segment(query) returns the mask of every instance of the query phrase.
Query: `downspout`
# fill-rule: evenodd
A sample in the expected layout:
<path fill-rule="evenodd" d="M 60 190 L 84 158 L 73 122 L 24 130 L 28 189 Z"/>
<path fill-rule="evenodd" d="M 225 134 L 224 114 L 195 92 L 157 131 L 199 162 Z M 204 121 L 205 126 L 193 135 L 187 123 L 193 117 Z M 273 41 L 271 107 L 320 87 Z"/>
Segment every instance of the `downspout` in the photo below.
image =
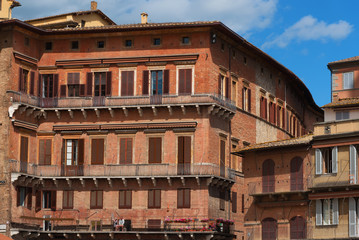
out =
<path fill-rule="evenodd" d="M 232 132 L 231 129 L 231 118 L 229 118 L 228 127 L 229 136 L 228 141 L 229 149 L 229 171 L 231 171 L 230 168 L 231 170 L 231 145 L 232 147 L 231 140 L 231 136 Z M 228 59 L 229 78 L 228 85 L 230 85 L 226 87 L 230 88 L 228 90 L 228 94 L 231 90 L 231 47 L 229 44 L 228 51 L 229 54 Z M 228 215 L 228 219 L 231 219 L 231 214 L 230 216 L 231 210 L 231 188 L 229 189 L 229 193 L 228 200 L 229 198 Z M 232 92 L 230 95 L 232 96 Z M 229 174 L 231 172 L 228 172 L 228 173 Z"/>

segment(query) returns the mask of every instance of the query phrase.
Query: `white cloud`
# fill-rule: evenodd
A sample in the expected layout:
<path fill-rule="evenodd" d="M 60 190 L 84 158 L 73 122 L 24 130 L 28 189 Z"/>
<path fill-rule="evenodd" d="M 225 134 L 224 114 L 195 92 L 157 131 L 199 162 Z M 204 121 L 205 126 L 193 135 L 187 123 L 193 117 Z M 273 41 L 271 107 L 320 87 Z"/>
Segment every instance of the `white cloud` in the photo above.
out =
<path fill-rule="evenodd" d="M 247 33 L 252 30 L 265 28 L 271 23 L 277 8 L 278 0 L 176 0 L 138 0 L 134 1 L 124 0 L 97 0 L 99 9 L 100 9 L 118 24 L 137 23 L 140 21 L 140 12 L 148 12 L 150 22 L 165 22 L 188 21 L 207 21 L 217 20 L 221 21 L 235 31 L 241 34 Z M 25 20 L 28 19 L 41 17 L 73 11 L 86 10 L 90 8 L 90 0 L 49 0 L 45 1 L 41 0 L 27 0 L 22 2 L 23 6 L 14 10 L 14 17 Z"/>
<path fill-rule="evenodd" d="M 277 46 L 281 48 L 285 47 L 293 41 L 302 41 L 317 40 L 324 41 L 332 39 L 333 40 L 340 40 L 345 38 L 353 31 L 353 26 L 346 21 L 340 20 L 338 22 L 329 24 L 323 21 L 321 21 L 309 15 L 303 17 L 296 23 L 285 30 L 282 34 L 263 44 L 262 47 L 264 49 L 269 48 L 273 46 Z"/>

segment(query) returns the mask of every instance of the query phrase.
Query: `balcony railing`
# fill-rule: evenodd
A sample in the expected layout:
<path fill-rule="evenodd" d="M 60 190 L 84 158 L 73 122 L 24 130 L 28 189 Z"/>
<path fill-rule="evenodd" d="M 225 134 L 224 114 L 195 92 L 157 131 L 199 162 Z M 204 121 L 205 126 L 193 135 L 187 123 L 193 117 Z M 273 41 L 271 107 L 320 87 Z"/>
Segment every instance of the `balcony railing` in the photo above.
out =
<path fill-rule="evenodd" d="M 302 181 L 298 181 L 291 183 L 290 177 L 289 178 L 280 180 L 276 179 L 271 183 L 264 183 L 265 186 L 263 188 L 263 184 L 262 179 L 258 180 L 258 181 L 246 183 L 248 184 L 248 189 L 249 195 L 279 194 L 280 193 L 281 194 L 293 192 L 297 192 L 306 191 L 308 179 L 304 178 Z"/>
<path fill-rule="evenodd" d="M 117 96 L 103 97 L 79 97 L 57 98 L 42 98 L 15 91 L 9 91 L 7 92 L 12 101 L 12 102 L 24 104 L 42 108 L 75 108 L 98 107 L 130 107 L 152 105 L 158 105 L 165 104 L 163 105 L 190 104 L 207 104 L 216 103 L 229 109 L 235 112 L 236 108 L 234 102 L 224 97 L 224 96 L 213 93 L 205 93 L 189 95 L 156 95 L 152 96 L 146 95 L 131 96 L 121 97 Z"/>
<path fill-rule="evenodd" d="M 226 167 L 224 168 L 214 164 L 208 163 L 178 164 L 137 164 L 115 165 L 81 165 L 77 166 L 39 165 L 19 161 L 15 160 L 11 160 L 11 171 L 19 173 L 28 173 L 26 174 L 42 177 L 50 177 L 73 176 L 120 176 L 129 177 L 138 176 L 142 177 L 180 176 L 190 175 L 201 176 L 219 176 L 233 180 L 235 176 L 233 170 Z"/>

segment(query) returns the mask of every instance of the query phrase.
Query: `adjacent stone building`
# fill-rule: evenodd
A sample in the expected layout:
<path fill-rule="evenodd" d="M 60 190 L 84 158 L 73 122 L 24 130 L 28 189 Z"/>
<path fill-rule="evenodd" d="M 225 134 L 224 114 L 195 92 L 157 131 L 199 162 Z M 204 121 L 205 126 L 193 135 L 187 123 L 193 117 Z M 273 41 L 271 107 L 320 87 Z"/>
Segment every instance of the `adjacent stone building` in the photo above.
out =
<path fill-rule="evenodd" d="M 229 154 L 239 148 L 261 142 L 302 136 L 313 131 L 313 124 L 322 120 L 322 111 L 314 102 L 309 91 L 297 76 L 266 54 L 235 33 L 221 22 L 148 23 L 147 14 L 143 13 L 141 24 L 113 25 L 111 20 L 102 21 L 101 13 L 91 13 L 98 22 L 90 27 L 74 24 L 63 28 L 62 19 L 50 26 L 51 17 L 44 19 L 44 24 L 30 25 L 38 20 L 23 22 L 15 19 L 0 22 L 0 37 L 1 55 L 0 70 L 1 112 L 0 181 L 0 224 L 2 231 L 16 239 L 38 238 L 101 239 L 115 238 L 136 239 L 224 239 L 244 239 L 243 223 L 246 187 L 243 183 L 242 157 Z M 127 231 L 114 231 L 113 222 L 123 216 Z M 76 16 L 72 13 L 63 16 Z"/>

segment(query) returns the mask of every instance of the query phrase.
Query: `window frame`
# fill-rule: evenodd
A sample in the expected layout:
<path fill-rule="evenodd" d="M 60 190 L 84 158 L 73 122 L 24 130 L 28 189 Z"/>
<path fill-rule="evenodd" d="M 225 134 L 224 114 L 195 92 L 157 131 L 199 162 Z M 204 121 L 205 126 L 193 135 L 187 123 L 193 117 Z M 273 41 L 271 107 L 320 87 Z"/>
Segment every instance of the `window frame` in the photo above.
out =
<path fill-rule="evenodd" d="M 161 46 L 162 44 L 162 38 L 160 37 L 153 37 L 151 43 L 152 46 Z"/>
<path fill-rule="evenodd" d="M 149 189 L 148 192 L 148 209 L 161 209 L 162 202 L 162 197 L 161 195 L 162 193 L 161 189 Z M 156 196 L 159 196 L 159 200 L 156 201 Z M 150 200 L 152 197 L 152 205 L 150 201 Z M 157 204 L 156 203 L 156 202 L 160 204 L 159 205 Z"/>
<path fill-rule="evenodd" d="M 341 89 L 346 90 L 354 89 L 355 86 L 354 85 L 355 81 L 354 83 L 354 72 L 344 72 L 343 74 L 342 72 L 343 84 L 343 88 Z"/>
<path fill-rule="evenodd" d="M 177 191 L 177 207 L 178 209 L 191 208 L 191 188 L 178 188 Z M 181 203 L 183 204 L 180 204 Z"/>
<path fill-rule="evenodd" d="M 62 205 L 63 203 L 63 209 L 74 209 L 74 191 L 66 190 L 64 190 L 63 193 L 63 200 Z M 70 200 L 71 198 L 71 202 Z"/>
<path fill-rule="evenodd" d="M 45 51 L 52 51 L 53 49 L 53 42 L 52 41 L 48 41 L 46 42 L 45 43 Z"/>
<path fill-rule="evenodd" d="M 119 201 L 118 208 L 121 209 L 132 209 L 132 198 L 133 200 L 132 194 L 132 190 L 125 189 L 127 190 L 119 190 Z M 121 201 L 121 194 L 124 194 L 123 199 L 124 199 L 124 203 L 122 206 Z M 129 198 L 128 200 L 128 196 L 130 196 Z M 129 199 L 129 203 L 128 201 Z"/>
<path fill-rule="evenodd" d="M 78 40 L 71 40 L 70 43 L 70 50 L 74 51 L 78 51 L 80 48 L 80 44 Z"/>
<path fill-rule="evenodd" d="M 316 148 L 315 151 L 315 156 L 314 154 L 315 159 L 316 175 L 333 174 L 337 174 L 338 170 L 338 147 L 336 146 L 332 146 L 330 147 L 320 148 Z"/>
<path fill-rule="evenodd" d="M 136 90 L 137 78 L 137 69 L 135 68 L 120 68 L 119 71 L 119 82 L 120 80 L 119 87 L 119 96 L 129 97 L 134 96 L 136 96 L 137 92 Z M 133 72 L 133 87 L 132 85 L 133 90 L 132 94 L 125 93 L 127 94 L 125 95 L 123 95 L 122 92 L 123 88 L 122 90 L 123 85 L 122 81 L 123 73 L 125 72 Z"/>
<path fill-rule="evenodd" d="M 90 193 L 90 209 L 103 209 L 103 198 L 104 200 L 103 192 L 105 191 L 101 190 L 91 190 Z M 95 194 L 95 202 L 92 202 L 92 195 Z M 98 201 L 101 199 L 101 202 Z"/>
<path fill-rule="evenodd" d="M 195 91 L 194 89 L 195 85 L 194 82 L 195 66 L 191 65 L 179 65 L 181 66 L 176 66 L 176 94 L 179 95 L 193 95 Z M 180 93 L 180 71 L 182 70 L 191 70 L 191 88 L 190 93 L 186 92 L 182 93 Z"/>
<path fill-rule="evenodd" d="M 161 164 L 163 161 L 163 146 L 164 142 L 163 139 L 163 135 L 152 135 L 147 137 L 148 141 L 147 139 L 148 155 L 148 159 L 147 163 L 150 164 Z M 154 162 L 150 162 L 151 160 L 151 155 L 150 151 L 151 147 L 150 145 L 151 139 L 160 139 L 161 143 L 160 144 L 160 154 L 159 156 L 160 160 L 159 162 L 155 160 Z M 155 154 L 156 156 L 158 155 L 156 154 Z"/>
<path fill-rule="evenodd" d="M 332 198 L 328 199 L 317 199 L 316 202 L 316 226 L 332 226 L 339 225 L 339 203 L 338 198 Z"/>
<path fill-rule="evenodd" d="M 48 137 L 46 138 L 39 138 L 38 141 L 38 165 L 51 165 L 53 157 L 53 139 Z M 41 141 L 44 141 L 43 148 L 44 146 L 43 155 L 43 162 L 39 161 L 41 160 L 41 150 L 40 152 Z M 47 141 L 50 141 L 50 151 L 48 154 L 47 149 L 47 145 L 46 147 Z M 47 160 L 49 156 L 49 163 Z"/>

